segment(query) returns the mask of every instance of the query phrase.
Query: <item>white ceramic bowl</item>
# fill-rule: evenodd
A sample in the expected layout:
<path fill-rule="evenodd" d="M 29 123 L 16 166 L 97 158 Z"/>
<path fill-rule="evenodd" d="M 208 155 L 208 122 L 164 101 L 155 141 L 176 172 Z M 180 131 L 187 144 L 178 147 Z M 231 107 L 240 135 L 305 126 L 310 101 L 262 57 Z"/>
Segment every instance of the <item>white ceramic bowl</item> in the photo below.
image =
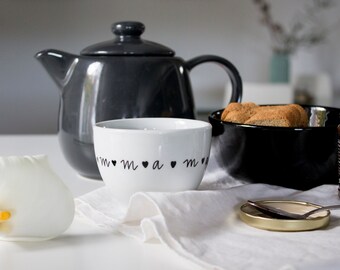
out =
<path fill-rule="evenodd" d="M 206 122 L 195 120 L 171 118 L 131 118 L 127 119 L 112 120 L 98 123 L 94 126 L 94 145 L 97 163 L 101 175 L 106 185 L 110 187 L 116 195 L 125 198 L 138 191 L 180 191 L 196 189 L 201 181 L 209 159 L 211 140 L 211 125 Z"/>

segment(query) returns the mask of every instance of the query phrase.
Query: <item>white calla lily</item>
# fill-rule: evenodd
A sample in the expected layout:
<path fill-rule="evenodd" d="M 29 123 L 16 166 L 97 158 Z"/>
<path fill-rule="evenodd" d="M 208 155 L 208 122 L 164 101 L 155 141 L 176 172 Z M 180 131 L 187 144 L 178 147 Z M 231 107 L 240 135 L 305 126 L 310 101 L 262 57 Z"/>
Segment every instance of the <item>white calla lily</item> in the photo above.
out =
<path fill-rule="evenodd" d="M 0 157 L 0 240 L 17 241 L 27 241 L 44 240 L 56 237 L 62 233 L 69 227 L 73 220 L 74 216 L 74 202 L 72 194 L 60 178 L 54 172 L 50 167 L 46 156 L 25 156 L 19 157 L 15 156 L 5 157 Z"/>

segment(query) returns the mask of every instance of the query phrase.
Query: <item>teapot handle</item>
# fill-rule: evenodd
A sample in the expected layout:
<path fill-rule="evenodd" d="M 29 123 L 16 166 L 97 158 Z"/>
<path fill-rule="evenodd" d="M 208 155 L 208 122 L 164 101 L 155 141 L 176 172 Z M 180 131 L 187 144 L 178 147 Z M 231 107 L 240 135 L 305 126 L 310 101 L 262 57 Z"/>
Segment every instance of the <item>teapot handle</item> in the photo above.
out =
<path fill-rule="evenodd" d="M 241 102 L 242 96 L 242 80 L 237 69 L 236 68 L 232 63 L 225 59 L 221 57 L 213 55 L 203 55 L 194 58 L 185 62 L 185 64 L 186 68 L 190 71 L 192 69 L 196 66 L 203 63 L 210 62 L 216 63 L 223 67 L 224 69 L 227 73 L 230 79 L 232 86 L 232 90 L 231 97 L 229 102 Z"/>

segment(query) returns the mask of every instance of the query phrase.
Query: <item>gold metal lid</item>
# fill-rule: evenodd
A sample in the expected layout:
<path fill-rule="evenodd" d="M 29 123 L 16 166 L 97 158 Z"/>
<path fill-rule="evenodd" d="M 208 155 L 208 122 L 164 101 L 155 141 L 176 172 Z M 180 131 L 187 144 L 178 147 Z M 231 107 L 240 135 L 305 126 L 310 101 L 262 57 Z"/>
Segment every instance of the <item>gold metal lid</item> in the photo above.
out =
<path fill-rule="evenodd" d="M 326 226 L 329 224 L 330 216 L 330 211 L 327 210 L 316 213 L 312 215 L 306 219 L 301 220 L 272 218 L 260 212 L 249 204 L 245 203 L 240 208 L 239 215 L 241 220 L 250 226 L 265 230 L 293 232 L 315 230 Z M 314 209 L 322 207 L 320 205 L 299 201 L 277 200 L 266 200 L 262 201 L 257 201 L 262 204 L 282 209 L 283 210 L 299 214 L 303 214 Z"/>

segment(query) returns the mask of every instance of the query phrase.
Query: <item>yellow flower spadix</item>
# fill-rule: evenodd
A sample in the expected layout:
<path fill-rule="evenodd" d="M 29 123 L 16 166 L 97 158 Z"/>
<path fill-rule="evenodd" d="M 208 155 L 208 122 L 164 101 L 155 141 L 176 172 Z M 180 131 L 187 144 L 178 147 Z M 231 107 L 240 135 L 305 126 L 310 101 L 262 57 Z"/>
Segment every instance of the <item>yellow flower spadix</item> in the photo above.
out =
<path fill-rule="evenodd" d="M 9 219 L 10 219 L 11 215 L 11 213 L 7 211 L 0 211 L 0 222 L 5 221 Z"/>

